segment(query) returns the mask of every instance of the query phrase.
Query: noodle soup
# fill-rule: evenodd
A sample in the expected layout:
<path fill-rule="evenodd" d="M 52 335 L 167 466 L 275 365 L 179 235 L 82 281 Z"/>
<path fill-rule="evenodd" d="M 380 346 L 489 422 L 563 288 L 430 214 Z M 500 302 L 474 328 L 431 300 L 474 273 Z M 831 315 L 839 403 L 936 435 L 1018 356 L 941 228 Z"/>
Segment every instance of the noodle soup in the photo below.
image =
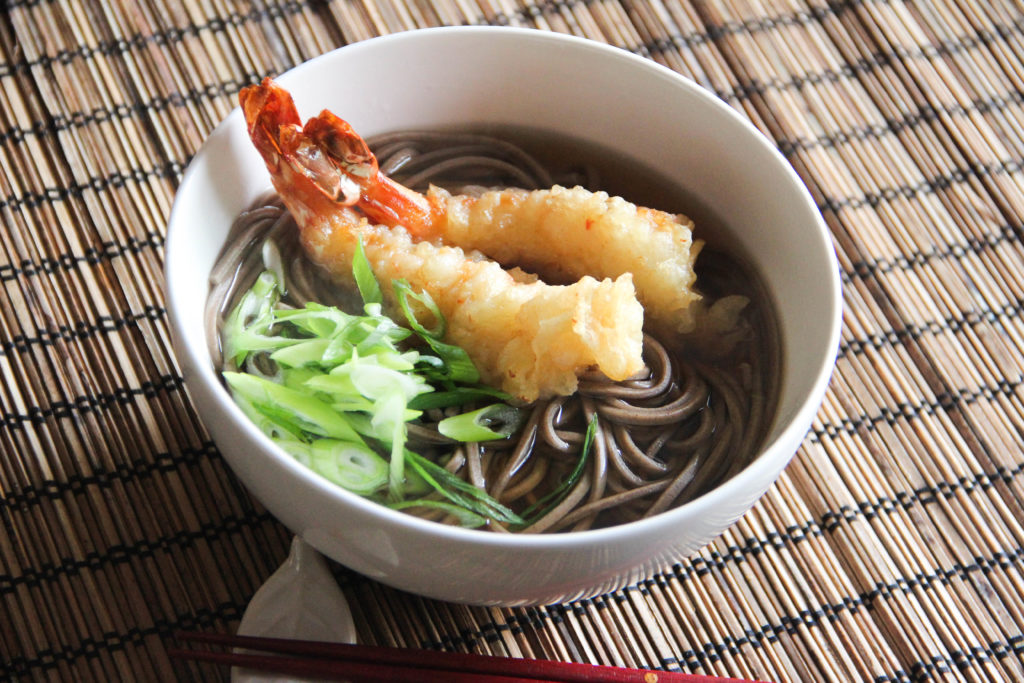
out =
<path fill-rule="evenodd" d="M 468 132 L 435 130 L 381 136 L 370 141 L 383 173 L 416 190 L 434 184 L 460 194 L 498 187 L 533 189 L 577 185 L 621 196 L 637 204 L 696 216 L 695 235 L 706 243 L 696 262 L 698 290 L 711 302 L 739 296 L 747 300 L 732 327 L 718 336 L 702 328 L 681 339 L 645 333 L 643 345 L 644 370 L 625 381 L 612 381 L 598 373 L 584 374 L 574 395 L 545 398 L 529 404 L 506 400 L 515 410 L 515 428 L 507 437 L 462 441 L 445 436 L 442 422 L 494 402 L 490 396 L 460 407 L 432 406 L 406 425 L 406 447 L 512 513 L 508 519 L 487 518 L 470 526 L 532 533 L 575 530 L 614 525 L 653 515 L 696 498 L 743 469 L 757 451 L 772 424 L 780 369 L 780 345 L 771 304 L 758 279 L 726 232 L 710 215 L 650 169 L 587 144 L 552 137 L 531 129 L 492 129 Z M 218 367 L 235 370 L 223 352 L 220 334 L 225 320 L 260 273 L 270 266 L 281 274 L 284 308 L 300 309 L 311 301 L 359 314 L 363 307 L 358 291 L 340 287 L 308 261 L 299 243 L 297 225 L 277 198 L 270 196 L 238 218 L 213 273 L 208 315 L 210 351 Z M 426 491 L 398 509 L 442 523 L 466 524 L 437 491 Z M 275 364 L 266 353 L 253 360 L 255 372 L 273 377 Z M 397 503 L 384 485 L 363 494 L 386 505 Z M 370 443 L 384 460 L 390 455 L 387 443 Z M 549 273 L 531 273 L 547 281 Z"/>

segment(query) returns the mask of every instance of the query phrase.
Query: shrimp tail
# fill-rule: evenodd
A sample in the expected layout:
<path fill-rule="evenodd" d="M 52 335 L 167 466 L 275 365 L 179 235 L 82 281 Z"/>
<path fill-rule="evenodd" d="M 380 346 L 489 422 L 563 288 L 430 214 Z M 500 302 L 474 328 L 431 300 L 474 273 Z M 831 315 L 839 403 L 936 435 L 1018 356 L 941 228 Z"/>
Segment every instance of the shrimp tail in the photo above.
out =
<path fill-rule="evenodd" d="M 319 146 L 337 168 L 360 186 L 359 209 L 373 222 L 390 227 L 403 226 L 414 236 L 425 237 L 430 233 L 435 221 L 435 209 L 425 196 L 398 183 L 379 171 L 378 161 L 366 142 L 349 123 L 325 109 L 320 115 L 309 120 L 303 132 Z"/>
<path fill-rule="evenodd" d="M 283 153 L 280 144 L 280 129 L 285 126 L 301 127 L 301 120 L 290 94 L 267 78 L 261 84 L 249 86 L 242 89 L 239 95 L 240 105 L 247 123 L 249 135 L 255 145 L 269 165 L 279 163 Z"/>
<path fill-rule="evenodd" d="M 239 95 L 239 102 L 245 118 L 249 135 L 255 147 L 263 158 L 275 187 L 283 197 L 302 198 L 307 211 L 315 212 L 333 204 L 351 205 L 358 200 L 359 189 L 346 186 L 345 178 L 326 158 L 304 133 L 298 111 L 290 94 L 267 77 L 259 84 L 243 88 Z"/>
<path fill-rule="evenodd" d="M 327 200 L 343 207 L 356 205 L 374 222 L 392 227 L 402 225 L 413 235 L 426 237 L 434 223 L 434 210 L 428 198 L 403 186 L 379 172 L 377 160 L 364 139 L 345 121 L 327 110 L 308 120 L 303 127 L 291 94 L 266 77 L 262 82 L 242 89 L 239 99 L 251 138 L 274 178 L 287 177 L 294 183 L 301 176 L 313 190 Z"/>

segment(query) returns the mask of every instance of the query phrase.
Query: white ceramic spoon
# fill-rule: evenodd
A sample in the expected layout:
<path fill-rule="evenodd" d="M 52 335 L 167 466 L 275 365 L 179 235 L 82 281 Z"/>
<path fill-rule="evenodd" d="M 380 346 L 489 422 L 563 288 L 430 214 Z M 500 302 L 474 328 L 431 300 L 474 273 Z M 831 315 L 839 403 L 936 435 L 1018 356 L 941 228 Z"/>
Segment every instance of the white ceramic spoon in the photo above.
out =
<path fill-rule="evenodd" d="M 322 556 L 297 536 L 293 540 L 288 558 L 254 594 L 242 618 L 238 631 L 240 635 L 352 643 L 356 643 L 356 630 L 349 606 Z M 305 679 L 287 678 L 271 673 L 253 671 L 234 667 L 232 671 L 232 683 L 281 683 Z"/>

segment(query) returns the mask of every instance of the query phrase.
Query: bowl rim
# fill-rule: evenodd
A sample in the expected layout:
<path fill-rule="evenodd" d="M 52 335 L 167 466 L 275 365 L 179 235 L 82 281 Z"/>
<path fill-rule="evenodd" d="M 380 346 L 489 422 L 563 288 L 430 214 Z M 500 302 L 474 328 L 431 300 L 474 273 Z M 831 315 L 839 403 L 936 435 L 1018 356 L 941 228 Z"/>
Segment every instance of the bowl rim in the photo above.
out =
<path fill-rule="evenodd" d="M 465 36 L 485 35 L 498 40 L 510 39 L 556 43 L 570 49 L 592 51 L 601 59 L 619 60 L 661 76 L 718 111 L 777 162 L 778 170 L 788 176 L 788 183 L 795 185 L 808 213 L 825 243 L 824 256 L 829 261 L 830 279 L 816 285 L 833 314 L 827 332 L 829 350 L 817 361 L 810 389 L 799 402 L 799 409 L 785 416 L 786 425 L 768 442 L 763 444 L 756 457 L 735 475 L 693 500 L 648 518 L 602 528 L 545 534 L 500 533 L 441 524 L 393 510 L 342 488 L 295 461 L 258 429 L 239 409 L 210 366 L 205 340 L 186 340 L 180 336 L 185 305 L 177 301 L 176 288 L 170 286 L 181 261 L 187 261 L 187 249 L 178 243 L 183 239 L 173 228 L 182 210 L 179 200 L 194 181 L 211 140 L 240 124 L 242 113 L 237 105 L 211 132 L 185 169 L 170 211 L 166 241 L 164 274 L 167 282 L 167 308 L 179 363 L 199 368 L 198 380 L 209 386 L 216 401 L 262 450 L 306 484 L 359 509 L 391 528 L 403 528 L 427 538 L 483 546 L 498 550 L 565 550 L 611 543 L 642 530 L 672 527 L 694 516 L 699 518 L 723 499 L 747 494 L 750 483 L 770 476 L 773 482 L 796 453 L 784 445 L 789 442 L 801 443 L 821 404 L 835 365 L 841 331 L 842 301 L 839 265 L 827 226 L 804 183 L 775 145 L 741 114 L 697 82 L 654 61 L 615 46 L 571 35 L 526 28 L 483 26 L 456 26 L 415 29 L 371 38 L 345 45 L 317 56 L 281 73 L 274 78 L 285 86 L 291 80 L 344 52 L 347 56 L 361 51 L 385 49 L 391 43 L 460 39 Z"/>

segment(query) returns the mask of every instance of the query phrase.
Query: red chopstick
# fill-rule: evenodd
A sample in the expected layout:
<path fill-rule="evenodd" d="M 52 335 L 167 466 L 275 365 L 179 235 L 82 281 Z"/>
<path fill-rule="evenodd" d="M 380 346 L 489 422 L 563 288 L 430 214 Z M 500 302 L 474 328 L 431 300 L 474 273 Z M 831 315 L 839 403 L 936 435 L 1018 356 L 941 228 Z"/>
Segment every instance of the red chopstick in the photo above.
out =
<path fill-rule="evenodd" d="M 174 636 L 181 641 L 281 654 L 267 654 L 202 650 L 170 650 L 168 654 L 175 657 L 295 675 L 345 679 L 354 683 L 388 682 L 447 683 L 627 683 L 740 683 L 740 679 L 720 678 L 691 674 L 586 664 L 422 650 L 195 632 L 178 632 Z"/>

